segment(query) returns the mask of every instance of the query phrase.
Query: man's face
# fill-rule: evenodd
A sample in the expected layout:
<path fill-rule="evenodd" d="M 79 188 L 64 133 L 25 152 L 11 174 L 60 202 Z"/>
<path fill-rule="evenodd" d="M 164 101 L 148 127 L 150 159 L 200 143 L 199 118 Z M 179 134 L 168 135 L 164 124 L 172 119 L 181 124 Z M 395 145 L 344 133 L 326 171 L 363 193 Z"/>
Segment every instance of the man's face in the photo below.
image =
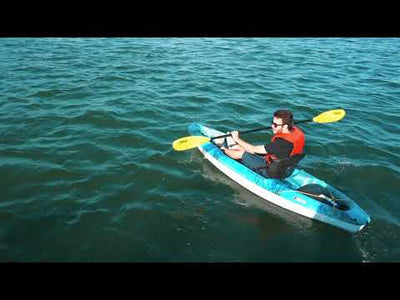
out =
<path fill-rule="evenodd" d="M 271 126 L 274 134 L 281 133 L 283 128 L 282 124 L 282 122 L 283 124 L 282 119 L 275 117 L 273 118 L 273 122 Z"/>

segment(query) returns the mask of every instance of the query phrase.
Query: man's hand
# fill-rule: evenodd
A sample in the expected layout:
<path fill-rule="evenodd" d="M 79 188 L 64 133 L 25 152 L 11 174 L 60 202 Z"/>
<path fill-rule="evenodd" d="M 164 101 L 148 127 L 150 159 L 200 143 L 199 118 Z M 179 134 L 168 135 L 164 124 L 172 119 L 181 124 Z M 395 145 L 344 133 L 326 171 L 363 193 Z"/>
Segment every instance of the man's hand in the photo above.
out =
<path fill-rule="evenodd" d="M 237 140 L 239 137 L 239 132 L 237 131 L 232 131 L 231 134 L 232 138 L 236 143 L 237 141 Z"/>

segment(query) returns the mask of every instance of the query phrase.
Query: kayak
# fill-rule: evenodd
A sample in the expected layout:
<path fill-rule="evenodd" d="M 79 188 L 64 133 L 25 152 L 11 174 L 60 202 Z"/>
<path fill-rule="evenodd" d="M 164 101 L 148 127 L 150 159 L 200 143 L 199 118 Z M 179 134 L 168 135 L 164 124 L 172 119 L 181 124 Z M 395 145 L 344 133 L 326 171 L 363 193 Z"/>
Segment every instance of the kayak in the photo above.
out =
<path fill-rule="evenodd" d="M 212 141 L 199 145 L 198 148 L 207 160 L 230 178 L 251 192 L 268 201 L 291 211 L 304 216 L 342 229 L 352 233 L 355 233 L 362 230 L 371 220 L 369 215 L 351 199 L 341 192 L 324 181 L 319 179 L 300 168 L 296 167 L 288 177 L 280 179 L 267 178 L 248 168 L 240 162 L 233 159 L 228 156 Z M 205 126 L 200 124 L 191 124 L 188 128 L 190 135 L 200 135 L 211 138 L 217 136 L 224 135 L 225 133 Z"/>

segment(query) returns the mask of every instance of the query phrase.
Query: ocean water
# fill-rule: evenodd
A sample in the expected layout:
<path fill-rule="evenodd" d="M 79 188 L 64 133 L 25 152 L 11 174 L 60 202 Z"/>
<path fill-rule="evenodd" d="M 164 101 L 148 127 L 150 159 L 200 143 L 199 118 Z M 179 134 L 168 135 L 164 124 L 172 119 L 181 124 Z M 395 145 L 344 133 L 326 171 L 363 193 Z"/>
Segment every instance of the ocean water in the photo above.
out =
<path fill-rule="evenodd" d="M 2 38 L 0 45 L 0 262 L 400 262 L 400 39 L 383 38 Z M 223 131 L 252 129 L 270 124 L 272 113 L 279 108 L 292 109 L 296 119 L 308 119 L 324 111 L 341 107 L 346 110 L 347 116 L 338 123 L 300 125 L 306 134 L 306 156 L 300 164 L 304 169 L 346 193 L 371 215 L 372 222 L 359 233 L 353 234 L 293 213 L 257 197 L 218 171 L 196 150 L 176 152 L 172 149 L 172 141 L 188 135 L 187 125 L 198 122 Z M 270 139 L 271 132 L 255 132 L 242 138 L 250 142 L 262 143 Z"/>

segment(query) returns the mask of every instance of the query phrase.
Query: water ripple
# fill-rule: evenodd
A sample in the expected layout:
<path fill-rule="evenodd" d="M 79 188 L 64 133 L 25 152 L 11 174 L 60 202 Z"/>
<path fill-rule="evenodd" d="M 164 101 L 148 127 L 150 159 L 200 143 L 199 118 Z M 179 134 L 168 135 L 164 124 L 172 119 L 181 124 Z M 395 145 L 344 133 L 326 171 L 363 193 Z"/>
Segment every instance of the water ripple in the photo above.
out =
<path fill-rule="evenodd" d="M 301 261 L 361 260 L 378 261 L 399 259 L 389 251 L 399 245 L 386 242 L 400 235 L 398 201 L 400 173 L 398 146 L 400 142 L 399 72 L 400 46 L 397 39 L 245 38 L 65 39 L 0 39 L 0 92 L 0 167 L 2 198 L 0 202 L 0 261 L 44 260 L 83 261 L 101 260 L 149 261 L 206 261 L 212 259 L 273 261 L 280 253 L 265 251 L 268 239 L 281 235 L 283 240 L 314 236 L 302 253 L 291 253 L 288 247 L 281 247 L 287 255 Z M 226 131 L 250 129 L 270 124 L 273 111 L 281 107 L 294 110 L 296 120 L 308 119 L 324 111 L 339 107 L 346 109 L 346 118 L 334 124 L 301 124 L 307 136 L 306 157 L 302 163 L 307 170 L 359 200 L 374 220 L 366 232 L 351 239 L 343 239 L 333 246 L 347 254 L 341 257 L 309 251 L 330 240 L 337 241 L 338 234 L 309 222 L 306 229 L 283 234 L 278 231 L 287 227 L 290 214 L 281 213 L 272 221 L 273 209 L 261 212 L 235 203 L 247 203 L 248 194 L 238 193 L 226 181 L 213 179 L 218 170 L 204 170 L 208 164 L 196 150 L 178 153 L 171 149 L 172 141 L 187 134 L 187 125 L 198 122 Z M 247 134 L 248 141 L 261 144 L 270 138 L 271 131 Z M 253 219 L 263 219 L 264 226 L 231 219 L 245 212 Z M 265 241 L 258 234 L 259 228 L 269 230 Z M 229 244 L 216 243 L 224 235 Z M 380 245 L 388 250 L 381 254 Z"/>

